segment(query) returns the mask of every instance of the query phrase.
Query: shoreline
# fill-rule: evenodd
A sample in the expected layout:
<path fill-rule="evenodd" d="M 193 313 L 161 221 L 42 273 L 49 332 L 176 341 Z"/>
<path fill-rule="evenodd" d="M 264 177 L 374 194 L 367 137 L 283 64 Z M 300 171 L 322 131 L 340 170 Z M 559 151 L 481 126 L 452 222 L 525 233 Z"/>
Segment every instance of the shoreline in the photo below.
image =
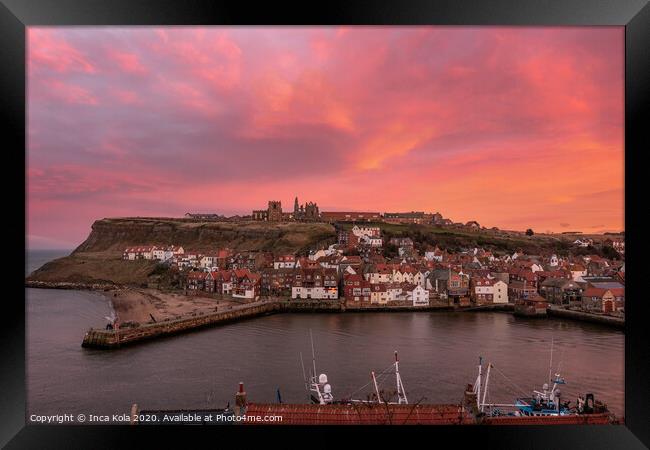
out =
<path fill-rule="evenodd" d="M 280 313 L 331 313 L 450 312 L 498 312 L 513 313 L 513 304 L 486 305 L 463 307 L 451 306 L 447 304 L 435 304 L 427 306 L 376 306 L 350 307 L 340 300 L 300 300 L 284 298 L 265 298 L 253 303 L 241 303 L 229 298 L 221 298 L 186 295 L 182 293 L 160 291 L 150 288 L 127 287 L 114 284 L 102 283 L 42 282 L 28 281 L 26 288 L 81 290 L 95 291 L 104 294 L 110 305 L 113 312 L 126 327 L 120 329 L 121 338 L 115 338 L 115 331 L 90 328 L 86 334 L 82 347 L 115 348 L 125 344 L 202 328 L 245 319 L 256 316 Z M 625 329 L 625 319 L 576 311 L 566 310 L 550 307 L 548 311 L 548 317 L 591 323 L 618 329 Z"/>

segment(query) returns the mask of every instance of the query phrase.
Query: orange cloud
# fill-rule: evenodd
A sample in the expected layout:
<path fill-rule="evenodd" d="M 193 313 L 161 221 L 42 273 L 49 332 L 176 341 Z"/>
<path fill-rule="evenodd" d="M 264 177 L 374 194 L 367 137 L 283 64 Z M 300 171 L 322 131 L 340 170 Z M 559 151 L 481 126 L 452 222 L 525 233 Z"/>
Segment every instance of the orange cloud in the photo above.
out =
<path fill-rule="evenodd" d="M 391 158 L 403 156 L 407 158 L 410 151 L 420 144 L 434 136 L 435 130 L 433 126 L 424 128 L 420 128 L 410 127 L 402 121 L 396 121 L 389 124 L 377 134 L 380 134 L 375 137 L 371 137 L 358 152 L 357 167 L 362 170 L 369 170 L 381 168 L 383 163 Z"/>
<path fill-rule="evenodd" d="M 624 228 L 624 88 L 624 29 L 620 27 L 179 27 L 96 29 L 30 28 L 28 54 L 29 202 L 27 206 L 33 235 L 54 241 L 81 241 L 93 219 L 111 215 L 181 215 L 190 210 L 244 215 L 275 197 L 290 206 L 294 198 L 317 201 L 322 210 L 437 211 L 457 221 L 477 220 L 483 225 L 512 229 L 600 231 Z"/>

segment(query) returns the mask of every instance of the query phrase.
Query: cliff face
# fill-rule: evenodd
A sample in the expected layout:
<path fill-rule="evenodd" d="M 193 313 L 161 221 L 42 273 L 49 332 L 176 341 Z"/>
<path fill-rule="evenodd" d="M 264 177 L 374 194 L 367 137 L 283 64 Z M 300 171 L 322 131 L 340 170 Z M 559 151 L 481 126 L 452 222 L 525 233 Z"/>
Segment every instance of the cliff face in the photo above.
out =
<path fill-rule="evenodd" d="M 96 221 L 92 226 L 92 231 L 87 239 L 72 254 L 101 252 L 113 256 L 121 256 L 124 248 L 137 245 L 179 245 L 192 250 L 214 250 L 218 248 L 229 247 L 236 251 L 255 250 L 270 251 L 276 253 L 287 253 L 302 252 L 318 246 L 334 243 L 336 236 L 333 225 L 321 223 L 282 223 L 248 222 L 233 223 L 227 222 L 205 222 L 182 219 L 126 218 L 122 219 L 104 219 Z"/>

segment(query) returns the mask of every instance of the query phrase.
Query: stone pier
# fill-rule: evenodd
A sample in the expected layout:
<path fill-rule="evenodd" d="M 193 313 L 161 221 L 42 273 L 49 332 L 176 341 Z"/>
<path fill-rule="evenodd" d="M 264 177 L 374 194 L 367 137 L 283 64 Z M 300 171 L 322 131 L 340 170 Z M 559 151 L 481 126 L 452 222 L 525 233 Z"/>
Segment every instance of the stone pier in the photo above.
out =
<path fill-rule="evenodd" d="M 218 312 L 207 314 L 198 313 L 190 317 L 145 324 L 131 328 L 123 328 L 116 330 L 91 329 L 86 332 L 81 347 L 104 349 L 112 349 L 148 339 L 170 335 L 214 325 L 226 323 L 276 312 L 280 307 L 277 302 L 259 302 Z"/>

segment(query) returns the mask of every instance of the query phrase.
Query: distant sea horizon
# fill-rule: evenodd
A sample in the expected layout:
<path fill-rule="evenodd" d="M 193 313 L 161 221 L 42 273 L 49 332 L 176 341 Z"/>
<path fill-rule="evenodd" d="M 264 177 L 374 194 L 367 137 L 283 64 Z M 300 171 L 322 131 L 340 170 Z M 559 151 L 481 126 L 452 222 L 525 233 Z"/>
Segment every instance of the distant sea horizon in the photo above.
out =
<path fill-rule="evenodd" d="M 48 262 L 61 257 L 67 256 L 75 249 L 40 249 L 26 248 L 25 276 L 27 276 L 37 269 L 41 267 Z"/>

